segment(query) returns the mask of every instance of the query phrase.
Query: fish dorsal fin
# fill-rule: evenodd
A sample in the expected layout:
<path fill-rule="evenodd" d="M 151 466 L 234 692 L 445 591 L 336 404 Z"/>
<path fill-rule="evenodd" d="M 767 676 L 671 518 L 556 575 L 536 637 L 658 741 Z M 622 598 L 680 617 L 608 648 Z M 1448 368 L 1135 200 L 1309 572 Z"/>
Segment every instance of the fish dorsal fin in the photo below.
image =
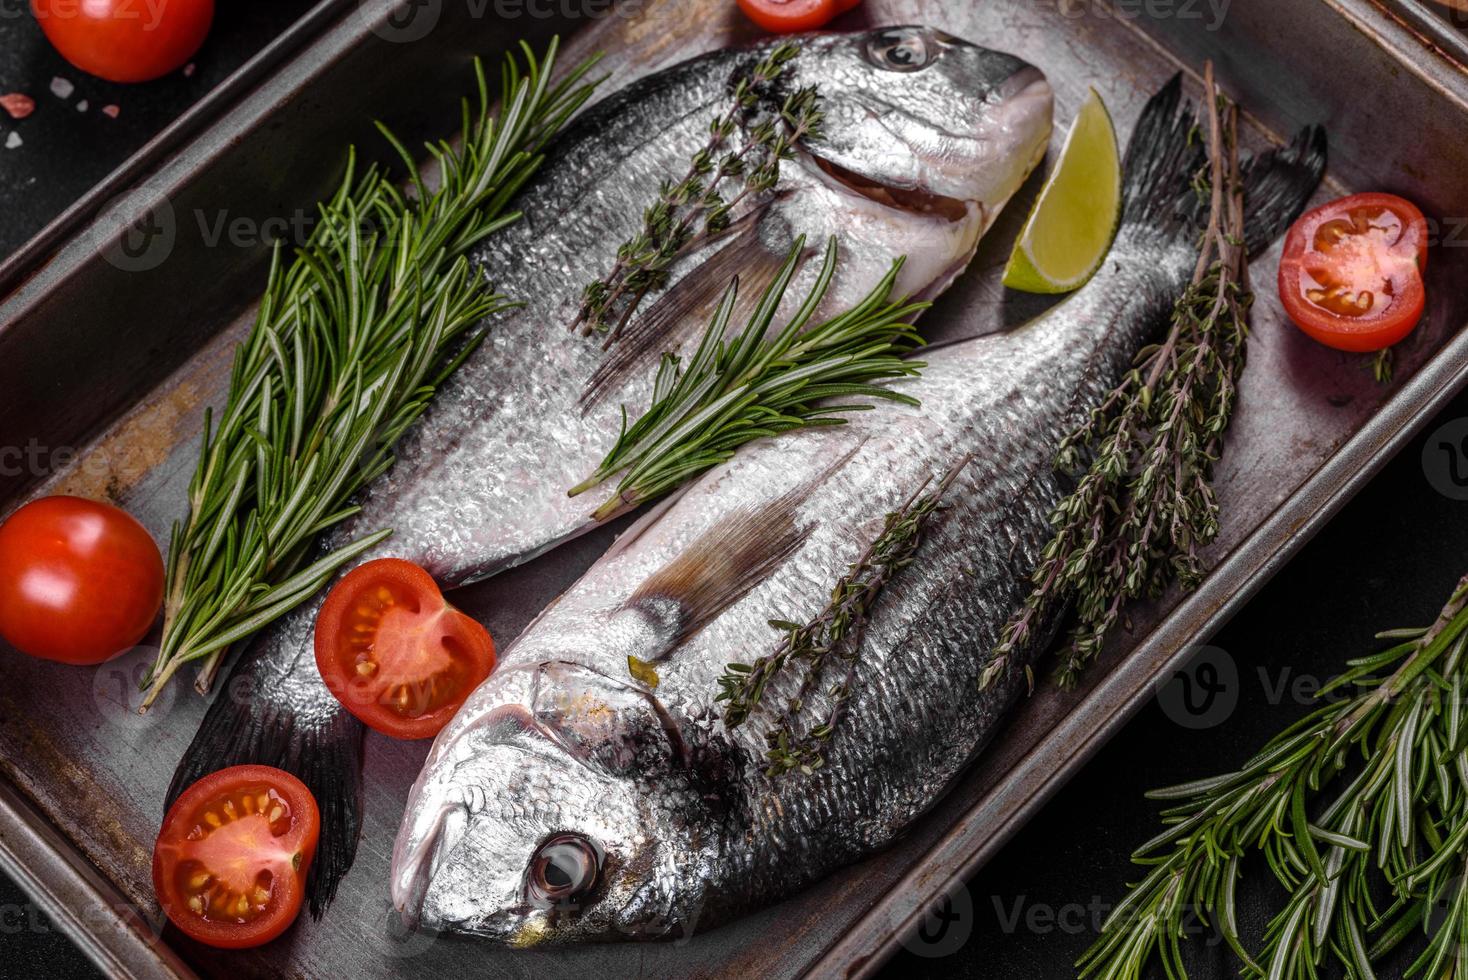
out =
<path fill-rule="evenodd" d="M 647 578 L 624 604 L 654 623 L 662 640 L 659 653 L 644 662 L 655 663 L 665 659 L 674 649 L 765 580 L 803 545 L 813 525 L 797 521 L 797 512 L 812 492 L 855 455 L 864 440 L 812 479 L 764 504 L 739 509 L 721 518 L 703 532 L 674 559 Z"/>
<path fill-rule="evenodd" d="M 685 274 L 623 330 L 587 383 L 578 403 L 584 413 L 617 391 L 635 371 L 650 370 L 662 355 L 676 348 L 680 337 L 695 326 L 706 326 L 730 282 L 738 277 L 741 288 L 730 318 L 736 325 L 746 321 L 785 261 L 785 256 L 774 252 L 759 236 L 761 208 L 742 218 L 728 234 L 728 241 L 696 268 Z"/>

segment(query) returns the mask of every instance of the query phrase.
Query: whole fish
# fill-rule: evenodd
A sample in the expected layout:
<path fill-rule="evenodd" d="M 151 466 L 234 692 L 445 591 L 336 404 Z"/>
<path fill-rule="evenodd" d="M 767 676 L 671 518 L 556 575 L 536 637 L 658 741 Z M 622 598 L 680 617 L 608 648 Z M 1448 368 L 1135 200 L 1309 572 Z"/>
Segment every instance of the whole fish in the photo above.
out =
<path fill-rule="evenodd" d="M 1192 185 L 1202 154 L 1176 81 L 1149 104 L 1127 154 L 1126 210 L 1105 268 L 1078 294 L 1021 329 L 932 349 L 921 377 L 891 382 L 922 405 L 886 404 L 840 428 L 809 430 L 747 446 L 658 513 L 645 517 L 513 643 L 496 670 L 439 735 L 412 792 L 393 858 L 392 897 L 408 924 L 476 935 L 512 945 L 677 937 L 759 908 L 890 842 L 935 801 L 992 736 L 1026 680 L 1018 667 L 982 691 L 979 678 L 1002 627 L 1021 600 L 1048 533 L 1047 516 L 1067 487 L 1052 465 L 1059 442 L 1122 378 L 1139 346 L 1164 325 L 1196 262 L 1201 203 Z M 814 773 L 769 776 L 765 767 L 766 735 L 799 684 L 789 677 L 742 726 L 727 728 L 716 696 L 726 664 L 769 654 L 781 636 L 768 621 L 809 622 L 826 606 L 835 583 L 919 487 L 972 456 L 934 514 L 915 558 L 881 593 L 867 621 L 844 714 Z M 1291 147 L 1256 159 L 1248 166 L 1249 239 L 1257 248 L 1298 214 L 1324 170 L 1323 134 L 1310 130 Z M 1019 662 L 1027 663 L 1054 635 L 1052 618 Z M 803 709 L 821 719 L 831 704 L 822 690 Z"/>
<path fill-rule="evenodd" d="M 730 231 L 674 267 L 669 289 L 655 296 L 609 351 L 601 338 L 572 332 L 587 281 L 613 267 L 618 245 L 638 231 L 659 180 L 681 174 L 708 138 L 709 123 L 731 106 L 733 87 L 773 45 L 708 54 L 641 80 L 584 114 L 553 147 L 547 165 L 521 195 L 522 221 L 496 235 L 473 257 L 497 289 L 525 305 L 491 323 L 487 339 L 443 388 L 423 418 L 396 449 L 397 465 L 360 495 L 361 513 L 332 535 L 331 545 L 386 527 L 393 536 L 362 560 L 393 555 L 421 564 L 446 588 L 483 579 L 592 528 L 593 495 L 569 498 L 566 491 L 591 474 L 618 437 L 623 404 L 634 414 L 648 403 L 659 356 L 699 339 L 720 292 L 738 274 L 751 298 L 771 279 L 794 241 L 839 238 L 843 260 L 822 306 L 827 315 L 856 304 L 900 256 L 907 256 L 894 292 L 925 297 L 941 292 L 968 263 L 986 229 L 1043 156 L 1051 131 L 1052 93 L 1041 72 L 1017 59 L 924 27 L 898 27 L 862 33 L 806 36 L 784 86 L 818 85 L 825 117 L 820 137 L 803 141 L 795 158 L 783 163 L 776 190 L 735 217 Z M 352 859 L 359 827 L 361 726 L 325 688 L 314 661 L 312 632 L 324 592 L 268 629 L 241 657 L 226 687 L 250 696 L 217 698 L 173 778 L 170 800 L 200 776 L 226 765 L 261 762 L 289 770 L 304 779 L 323 809 L 322 839 L 309 883 L 313 911 L 320 912 Z M 816 278 L 819 262 L 806 262 L 786 294 L 792 307 Z"/>

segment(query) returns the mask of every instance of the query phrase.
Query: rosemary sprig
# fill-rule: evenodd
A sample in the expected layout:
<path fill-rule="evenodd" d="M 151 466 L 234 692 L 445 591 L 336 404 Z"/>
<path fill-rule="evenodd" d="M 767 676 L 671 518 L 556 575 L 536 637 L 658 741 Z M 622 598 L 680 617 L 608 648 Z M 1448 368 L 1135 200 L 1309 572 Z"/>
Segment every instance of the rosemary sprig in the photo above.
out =
<path fill-rule="evenodd" d="M 1468 978 L 1468 727 L 1463 722 L 1468 683 L 1468 583 L 1465 576 L 1432 627 L 1382 633 L 1397 644 L 1379 653 L 1348 662 L 1347 669 L 1320 692 L 1330 702 L 1277 736 L 1237 772 L 1152 793 L 1150 797 L 1176 803 L 1163 814 L 1165 830 L 1134 853 L 1133 860 L 1152 869 L 1107 919 L 1100 938 L 1078 963 L 1082 977 L 1137 978 L 1155 955 L 1170 977 L 1185 977 L 1179 942 L 1193 910 L 1211 920 L 1243 963 L 1245 976 L 1277 978 L 1314 978 L 1328 950 L 1354 978 L 1374 978 L 1373 965 L 1416 931 L 1426 935 L 1427 945 L 1404 974 L 1405 978 Z M 1289 897 L 1267 928 L 1261 950 L 1251 956 L 1239 935 L 1233 899 L 1245 856 L 1260 853 Z"/>
<path fill-rule="evenodd" d="M 801 50 L 797 43 L 787 42 L 774 49 L 736 84 L 729 109 L 710 123 L 708 141 L 694 154 L 687 172 L 679 181 L 663 180 L 657 200 L 645 210 L 642 230 L 619 247 L 617 260 L 606 276 L 587 285 L 579 314 L 571 327 L 584 333 L 607 331 L 606 346 L 615 341 L 647 293 L 666 285 L 669 267 L 692 246 L 726 229 L 736 208 L 749 197 L 762 194 L 776 186 L 781 161 L 791 158 L 799 141 L 818 132 L 821 121 L 819 97 L 813 86 L 788 93 L 775 111 L 761 111 L 788 78 L 791 63 Z M 739 177 L 741 186 L 731 199 L 725 199 L 720 186 Z M 731 146 L 731 141 L 742 123 L 747 136 L 739 146 Z"/>
<path fill-rule="evenodd" d="M 1207 68 L 1209 173 L 1198 185 L 1209 196 L 1210 216 L 1192 281 L 1176 304 L 1166 340 L 1140 351 L 1136 366 L 1079 428 L 1062 442 L 1056 466 L 1073 473 L 1090 460 L 1075 488 L 1050 515 L 1054 531 L 1032 576 L 1033 589 L 1014 618 L 1006 626 L 983 677 L 986 687 L 1011 669 L 1013 654 L 1031 639 L 1032 624 L 1045 612 L 1074 597 L 1077 619 L 1068 636 L 1056 678 L 1069 685 L 1099 651 L 1129 599 L 1159 595 L 1173 579 L 1190 589 L 1203 577 L 1199 551 L 1217 537 L 1220 512 L 1210 479 L 1235 407 L 1238 380 L 1245 363 L 1251 293 L 1247 277 L 1243 193 L 1237 145 L 1237 107 L 1216 93 L 1211 62 Z"/>
<path fill-rule="evenodd" d="M 932 491 L 925 494 L 933 479 L 925 480 L 898 510 L 887 514 L 883 530 L 838 581 L 824 610 L 805 625 L 771 619 L 770 625 L 786 634 L 775 651 L 750 663 L 728 663 L 715 700 L 728 702 L 722 718 L 729 729 L 741 725 L 761 704 L 768 684 L 795 661 L 806 663 L 805 677 L 777 724 L 767 734 L 767 775 L 778 776 L 797 770 L 808 775 L 824 765 L 824 746 L 837 728 L 850 695 L 856 661 L 869 613 L 886 584 L 913 560 L 929 518 L 971 457 L 965 457 L 949 470 Z M 829 687 L 830 707 L 820 721 L 797 733 L 798 718 L 807 700 L 824 679 L 833 656 L 847 667 L 841 678 Z"/>
<path fill-rule="evenodd" d="M 162 645 L 148 679 L 144 711 L 182 664 L 210 657 L 199 682 L 205 689 L 225 650 L 302 602 L 328 582 L 335 570 L 390 534 L 386 528 L 321 557 L 311 557 L 317 536 L 358 512 L 347 500 L 393 462 L 393 443 L 426 407 L 438 385 L 468 356 L 479 337 L 473 328 L 487 316 L 515 304 L 490 290 L 465 256 L 473 245 L 519 218 L 507 203 L 543 161 L 542 148 L 591 94 L 586 62 L 552 85 L 557 44 L 553 40 L 543 60 L 523 44 L 524 67 L 511 54 L 501 72 L 501 110 L 495 115 L 483 66 L 476 60 L 477 117 L 463 100 L 463 146 L 428 145 L 442 175 L 439 189 L 430 192 L 410 153 L 384 126 L 378 127 L 405 163 L 412 193 L 406 195 L 376 167 L 357 178 L 352 155 L 339 190 L 320 209 L 319 223 L 288 265 L 277 245 L 255 325 L 236 353 L 227 403 L 217 424 L 206 414 L 201 453 L 189 490 L 188 517 L 172 531 Z"/>
<path fill-rule="evenodd" d="M 917 374 L 924 365 L 903 357 L 922 342 L 909 320 L 929 304 L 890 298 L 902 261 L 898 260 L 864 300 L 847 311 L 805 330 L 827 291 L 837 264 L 838 248 L 834 235 L 829 241 L 817 280 L 792 319 L 771 339 L 764 338 L 804 254 L 804 237 L 798 239 L 739 335 L 725 341 L 739 290 L 737 280 L 727 288 L 705 335 L 685 368 L 679 356 L 665 353 L 658 370 L 650 409 L 629 427 L 625 408 L 620 436 L 595 473 L 568 492 L 573 497 L 623 473 L 616 494 L 592 514 L 602 521 L 666 492 L 727 459 L 745 442 L 799 428 L 843 423 L 840 414 L 872 408 L 868 401 L 830 403 L 831 398 L 883 399 L 916 405 L 913 398 L 874 382 Z"/>

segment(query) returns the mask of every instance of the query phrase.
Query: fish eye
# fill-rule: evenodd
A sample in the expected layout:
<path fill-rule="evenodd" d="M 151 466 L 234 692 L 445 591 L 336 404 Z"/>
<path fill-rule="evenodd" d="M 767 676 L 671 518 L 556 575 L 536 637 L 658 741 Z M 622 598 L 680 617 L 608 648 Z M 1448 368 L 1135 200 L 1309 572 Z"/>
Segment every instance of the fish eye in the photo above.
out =
<path fill-rule="evenodd" d="M 601 853 L 590 841 L 578 834 L 565 833 L 552 836 L 540 846 L 530 862 L 527 884 L 528 897 L 538 905 L 558 905 L 576 902 L 590 892 L 597 883 L 601 864 Z"/>
<path fill-rule="evenodd" d="M 868 41 L 866 52 L 868 60 L 877 67 L 886 70 L 902 72 L 920 71 L 934 60 L 935 53 L 922 34 L 914 30 L 894 30 L 880 33 Z"/>

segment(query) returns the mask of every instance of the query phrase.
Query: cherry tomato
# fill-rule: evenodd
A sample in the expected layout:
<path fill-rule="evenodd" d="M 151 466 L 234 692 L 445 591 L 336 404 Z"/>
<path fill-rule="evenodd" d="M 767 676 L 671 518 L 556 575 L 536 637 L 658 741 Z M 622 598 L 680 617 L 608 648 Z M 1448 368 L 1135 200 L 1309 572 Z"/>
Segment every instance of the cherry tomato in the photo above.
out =
<path fill-rule="evenodd" d="M 1424 274 L 1428 239 L 1428 227 L 1422 212 L 1411 202 L 1390 194 L 1364 193 L 1331 202 L 1302 216 L 1287 235 L 1279 272 L 1279 290 L 1286 312 L 1305 333 L 1326 346 L 1353 352 L 1377 351 L 1401 341 L 1420 322 L 1425 306 Z"/>
<path fill-rule="evenodd" d="M 79 69 L 113 82 L 140 82 L 155 79 L 183 66 L 202 44 L 210 28 L 214 12 L 214 0 L 48 0 L 31 0 L 32 10 L 48 40 L 64 58 Z"/>
<path fill-rule="evenodd" d="M 841 13 L 851 10 L 859 4 L 861 0 L 738 0 L 739 6 L 750 19 L 763 29 L 775 33 L 793 33 L 821 28 Z"/>
<path fill-rule="evenodd" d="M 316 622 L 315 651 L 318 668 L 329 689 L 353 715 L 375 730 L 397 738 L 414 739 L 435 736 L 495 666 L 495 644 L 483 626 L 448 604 L 430 574 L 411 562 L 389 558 L 368 562 L 353 570 L 336 585 L 324 603 Z"/>
<path fill-rule="evenodd" d="M 164 567 L 159 550 L 146 529 L 127 513 L 111 505 L 70 496 L 54 496 L 36 500 L 15 511 L 0 527 L 0 634 L 19 650 L 35 656 L 74 664 L 97 664 L 131 648 L 151 629 L 162 602 Z"/>
<path fill-rule="evenodd" d="M 320 818 L 316 802 L 303 782 L 285 771 L 262 765 L 241 765 L 207 775 L 183 792 L 167 813 L 154 848 L 152 871 L 156 897 L 169 919 L 188 936 L 214 947 L 235 949 L 260 945 L 279 936 L 296 919 L 303 901 L 305 878 L 319 838 Z"/>

